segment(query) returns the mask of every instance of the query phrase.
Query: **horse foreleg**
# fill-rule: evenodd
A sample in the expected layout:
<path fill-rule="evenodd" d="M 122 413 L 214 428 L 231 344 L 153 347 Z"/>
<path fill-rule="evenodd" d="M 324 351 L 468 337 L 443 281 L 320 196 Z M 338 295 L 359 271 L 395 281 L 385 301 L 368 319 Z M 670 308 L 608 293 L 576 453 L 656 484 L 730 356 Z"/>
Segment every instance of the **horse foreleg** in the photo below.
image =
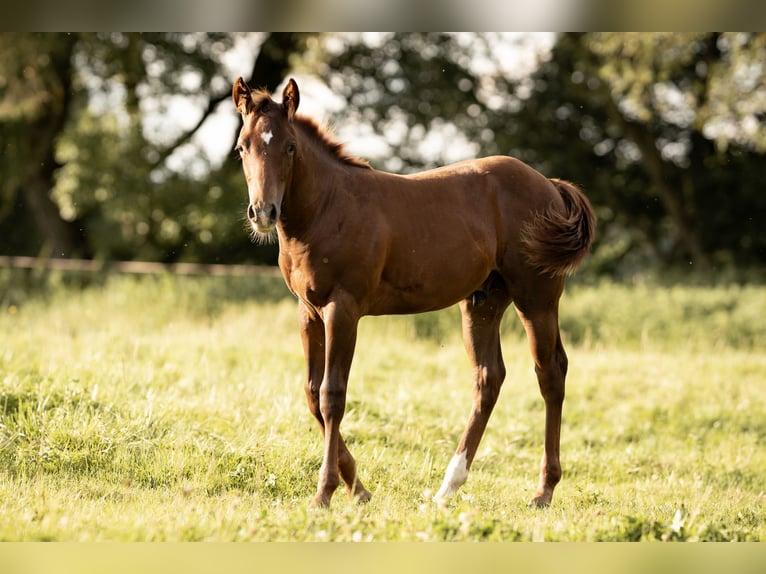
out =
<path fill-rule="evenodd" d="M 341 435 L 339 427 L 345 411 L 346 391 L 348 378 L 356 340 L 358 316 L 348 308 L 334 302 L 323 308 L 324 328 L 324 346 L 323 377 L 318 388 L 313 383 L 310 375 L 306 390 L 310 408 L 319 422 L 323 432 L 325 447 L 323 461 L 320 468 L 317 492 L 313 502 L 314 506 L 328 507 L 333 494 L 342 478 L 350 497 L 365 501 L 370 499 L 371 495 L 356 476 L 356 464 Z"/>
<path fill-rule="evenodd" d="M 301 303 L 300 308 L 300 317 L 301 335 L 308 372 L 306 380 L 305 389 L 309 410 L 318 422 L 323 438 L 325 437 L 325 424 L 320 408 L 320 387 L 324 377 L 325 363 L 325 329 L 323 321 L 315 312 Z M 356 464 L 341 435 L 339 436 L 338 449 L 338 466 L 340 475 L 345 484 L 349 497 L 356 498 L 361 501 L 367 501 L 372 497 L 356 475 Z"/>
<path fill-rule="evenodd" d="M 474 372 L 474 400 L 468 422 L 454 455 L 449 464 L 441 486 L 433 500 L 439 502 L 451 497 L 467 479 L 469 470 L 499 394 L 505 373 L 500 343 L 499 325 L 503 314 L 509 303 L 504 290 L 494 292 L 489 298 L 473 298 L 462 301 L 460 305 L 462 316 L 464 343 Z"/>

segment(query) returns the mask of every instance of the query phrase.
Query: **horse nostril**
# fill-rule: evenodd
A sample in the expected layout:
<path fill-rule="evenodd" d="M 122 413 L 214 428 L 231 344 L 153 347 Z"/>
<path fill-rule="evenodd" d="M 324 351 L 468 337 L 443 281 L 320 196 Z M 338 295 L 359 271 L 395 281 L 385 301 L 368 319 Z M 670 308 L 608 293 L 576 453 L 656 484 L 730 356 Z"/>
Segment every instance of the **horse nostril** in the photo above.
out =
<path fill-rule="evenodd" d="M 255 209 L 252 203 L 248 205 L 247 211 L 247 215 L 248 219 L 253 220 L 256 218 L 256 214 Z"/>
<path fill-rule="evenodd" d="M 277 217 L 277 209 L 275 205 L 272 205 L 269 214 L 269 221 L 273 222 L 276 221 Z"/>

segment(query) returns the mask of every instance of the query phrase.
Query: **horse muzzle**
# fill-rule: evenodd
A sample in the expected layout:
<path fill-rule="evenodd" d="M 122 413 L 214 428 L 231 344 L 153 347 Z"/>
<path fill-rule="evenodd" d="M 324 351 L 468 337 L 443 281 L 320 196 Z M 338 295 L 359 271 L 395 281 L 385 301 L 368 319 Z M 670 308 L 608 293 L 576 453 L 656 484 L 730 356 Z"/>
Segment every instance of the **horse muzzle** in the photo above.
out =
<path fill-rule="evenodd" d="M 279 215 L 277 206 L 273 204 L 257 204 L 249 203 L 247 210 L 247 216 L 248 220 L 255 230 L 260 233 L 270 233 L 274 228 Z"/>

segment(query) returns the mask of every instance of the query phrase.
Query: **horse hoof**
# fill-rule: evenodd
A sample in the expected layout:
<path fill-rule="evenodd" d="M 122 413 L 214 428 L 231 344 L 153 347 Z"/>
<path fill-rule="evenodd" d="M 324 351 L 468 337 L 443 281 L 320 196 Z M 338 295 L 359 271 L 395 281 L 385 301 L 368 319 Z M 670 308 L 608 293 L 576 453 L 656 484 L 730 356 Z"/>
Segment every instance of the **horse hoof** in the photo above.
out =
<path fill-rule="evenodd" d="M 365 503 L 370 501 L 372 497 L 371 493 L 361 484 L 361 482 L 357 481 L 356 486 L 354 490 L 350 495 L 353 500 L 360 503 Z"/>
<path fill-rule="evenodd" d="M 528 508 L 536 508 L 541 509 L 548 508 L 551 503 L 550 499 L 545 500 L 545 497 L 537 496 L 532 499 L 528 504 Z"/>
<path fill-rule="evenodd" d="M 372 497 L 371 493 L 365 489 L 363 491 L 355 493 L 352 497 L 355 502 L 360 503 L 366 503 L 370 501 Z"/>
<path fill-rule="evenodd" d="M 318 495 L 314 497 L 314 498 L 308 507 L 312 510 L 329 509 L 330 505 L 330 499 Z"/>

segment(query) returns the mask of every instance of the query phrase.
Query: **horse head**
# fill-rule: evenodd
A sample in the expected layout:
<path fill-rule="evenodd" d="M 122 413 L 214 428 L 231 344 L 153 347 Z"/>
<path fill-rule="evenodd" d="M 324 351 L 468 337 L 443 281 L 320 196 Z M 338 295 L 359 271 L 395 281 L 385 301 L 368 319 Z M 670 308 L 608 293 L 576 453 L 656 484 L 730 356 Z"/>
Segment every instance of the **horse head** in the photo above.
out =
<path fill-rule="evenodd" d="M 249 199 L 246 215 L 256 237 L 271 236 L 279 219 L 284 196 L 290 185 L 297 142 L 294 130 L 293 121 L 299 102 L 298 86 L 294 80 L 290 79 L 283 91 L 281 103 L 275 103 L 266 91 L 252 91 L 241 77 L 233 85 L 232 96 L 237 109 L 241 114 L 243 122 L 235 148 L 241 158 L 248 189 Z"/>

